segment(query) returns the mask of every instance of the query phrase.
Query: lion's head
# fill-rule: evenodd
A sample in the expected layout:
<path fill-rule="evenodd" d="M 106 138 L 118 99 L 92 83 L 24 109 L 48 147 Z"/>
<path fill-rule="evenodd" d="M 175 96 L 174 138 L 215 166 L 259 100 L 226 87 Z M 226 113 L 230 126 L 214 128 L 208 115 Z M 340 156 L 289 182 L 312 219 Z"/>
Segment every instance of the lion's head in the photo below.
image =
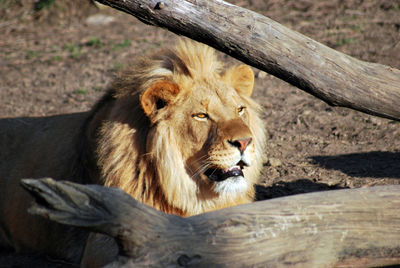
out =
<path fill-rule="evenodd" d="M 150 59 L 142 60 L 119 77 L 113 85 L 113 99 L 98 136 L 97 155 L 103 181 L 106 185 L 120 187 L 138 200 L 165 212 L 188 216 L 216 209 L 252 201 L 254 197 L 254 185 L 258 179 L 263 157 L 263 146 L 265 141 L 264 126 L 258 115 L 259 107 L 250 97 L 254 83 L 254 75 L 250 67 L 241 65 L 223 71 L 221 64 L 210 47 L 197 43 L 181 40 L 175 48 L 155 55 Z"/>

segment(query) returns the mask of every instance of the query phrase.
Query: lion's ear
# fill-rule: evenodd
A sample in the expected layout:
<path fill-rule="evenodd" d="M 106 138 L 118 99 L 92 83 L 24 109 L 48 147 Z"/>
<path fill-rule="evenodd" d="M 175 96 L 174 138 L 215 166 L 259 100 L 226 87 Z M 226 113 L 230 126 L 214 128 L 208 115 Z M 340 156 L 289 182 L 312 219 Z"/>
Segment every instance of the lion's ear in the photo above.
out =
<path fill-rule="evenodd" d="M 247 65 L 242 64 L 244 65 L 239 65 L 234 67 L 230 69 L 224 74 L 223 79 L 228 83 L 234 87 L 238 93 L 246 96 L 250 96 L 252 93 L 254 86 L 254 73 L 251 68 Z"/>
<path fill-rule="evenodd" d="M 169 81 L 159 81 L 154 83 L 148 88 L 144 92 L 140 97 L 141 105 L 143 109 L 146 114 L 150 118 L 156 114 L 157 110 L 161 109 L 170 103 L 173 98 L 177 95 L 179 91 L 179 87 L 176 83 Z"/>

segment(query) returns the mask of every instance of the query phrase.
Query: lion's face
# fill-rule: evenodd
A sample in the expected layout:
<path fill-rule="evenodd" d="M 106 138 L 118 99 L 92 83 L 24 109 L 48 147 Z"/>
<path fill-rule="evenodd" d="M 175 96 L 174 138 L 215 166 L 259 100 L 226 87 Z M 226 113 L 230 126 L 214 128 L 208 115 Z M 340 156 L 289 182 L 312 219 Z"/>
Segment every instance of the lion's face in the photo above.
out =
<path fill-rule="evenodd" d="M 255 147 L 258 141 L 254 138 L 254 134 L 251 129 L 251 117 L 254 117 L 254 104 L 249 98 L 253 88 L 254 78 L 253 72 L 248 66 L 240 65 L 221 76 L 217 74 L 213 77 L 194 80 L 178 81 L 160 81 L 142 95 L 142 104 L 153 125 L 154 131 L 160 128 L 164 129 L 165 125 L 169 125 L 171 138 L 170 142 L 172 147 L 177 145 L 186 174 L 197 186 L 199 195 L 205 198 L 210 196 L 227 195 L 233 196 L 243 194 L 252 190 L 254 182 L 254 170 L 259 168 L 255 160 L 257 153 Z M 148 150 L 151 151 L 154 146 L 154 142 L 148 142 Z M 186 178 L 175 178 L 178 180 Z"/>
<path fill-rule="evenodd" d="M 248 113 L 245 101 L 233 87 L 224 82 L 218 81 L 211 83 L 201 81 L 193 85 L 191 92 L 171 115 L 172 120 L 179 123 L 176 130 L 177 134 L 181 133 L 182 157 L 185 162 L 186 170 L 189 176 L 199 183 L 209 186 L 217 193 L 226 194 L 241 191 L 247 191 L 248 185 L 243 171 L 252 164 L 255 152 L 252 132 L 250 131 Z"/>

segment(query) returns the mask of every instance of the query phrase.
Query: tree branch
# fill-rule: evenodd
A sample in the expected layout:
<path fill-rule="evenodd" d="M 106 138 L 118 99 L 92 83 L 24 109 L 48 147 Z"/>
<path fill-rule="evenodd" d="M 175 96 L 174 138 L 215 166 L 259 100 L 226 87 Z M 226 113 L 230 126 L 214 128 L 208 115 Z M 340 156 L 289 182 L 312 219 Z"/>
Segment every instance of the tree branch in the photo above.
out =
<path fill-rule="evenodd" d="M 147 266 L 164 267 L 168 266 L 233 267 L 251 267 L 255 266 L 272 267 L 365 267 L 391 265 L 400 263 L 400 185 L 383 186 L 358 189 L 349 189 L 298 195 L 238 206 L 186 218 L 165 214 L 138 202 L 120 190 L 94 185 L 83 185 L 47 179 L 43 180 L 23 180 L 22 184 L 38 201 L 30 211 L 61 223 L 87 228 L 113 236 L 123 250 L 118 260 L 111 267 L 119 267 L 124 264 L 134 267 Z"/>
<path fill-rule="evenodd" d="M 244 62 L 267 72 L 323 100 L 329 104 L 335 106 L 347 107 L 370 114 L 393 119 L 400 121 L 400 70 L 387 66 L 361 61 L 334 50 L 303 35 L 291 30 L 268 18 L 256 13 L 220 0 L 99 0 L 97 1 L 130 14 L 136 17 L 144 23 L 166 28 L 171 31 L 186 36 L 214 47 Z"/>

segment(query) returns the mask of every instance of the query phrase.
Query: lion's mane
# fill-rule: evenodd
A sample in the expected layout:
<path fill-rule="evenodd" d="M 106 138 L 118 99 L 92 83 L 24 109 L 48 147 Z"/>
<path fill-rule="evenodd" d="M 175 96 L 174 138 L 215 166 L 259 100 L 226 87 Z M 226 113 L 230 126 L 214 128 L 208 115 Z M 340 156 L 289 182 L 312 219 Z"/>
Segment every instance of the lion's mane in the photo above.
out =
<path fill-rule="evenodd" d="M 167 77 L 169 81 L 173 81 L 180 87 L 186 87 L 195 80 L 212 77 L 221 73 L 222 64 L 217 59 L 214 50 L 207 46 L 192 42 L 181 41 L 175 49 L 161 52 L 149 59 L 144 59 L 123 73 L 115 80 L 110 93 L 113 98 L 113 104 L 99 131 L 97 147 L 97 160 L 100 170 L 101 182 L 108 186 L 120 187 L 136 199 L 162 211 L 186 216 L 233 205 L 252 201 L 254 197 L 254 188 L 250 187 L 245 193 L 228 195 L 217 195 L 204 186 L 199 186 L 187 173 L 181 153 L 186 149 L 184 140 L 187 133 L 176 133 L 175 122 L 165 119 L 152 124 L 144 111 L 141 97 L 149 87 Z M 252 185 L 257 182 L 262 164 L 264 140 L 265 134 L 263 124 L 258 115 L 259 106 L 247 96 L 242 96 L 248 109 L 249 115 L 249 127 L 254 136 L 255 150 L 255 163 L 246 170 L 246 179 Z M 180 109 L 172 104 L 166 109 Z M 171 87 L 171 91 L 177 90 Z M 164 103 L 156 103 L 162 106 Z"/>

